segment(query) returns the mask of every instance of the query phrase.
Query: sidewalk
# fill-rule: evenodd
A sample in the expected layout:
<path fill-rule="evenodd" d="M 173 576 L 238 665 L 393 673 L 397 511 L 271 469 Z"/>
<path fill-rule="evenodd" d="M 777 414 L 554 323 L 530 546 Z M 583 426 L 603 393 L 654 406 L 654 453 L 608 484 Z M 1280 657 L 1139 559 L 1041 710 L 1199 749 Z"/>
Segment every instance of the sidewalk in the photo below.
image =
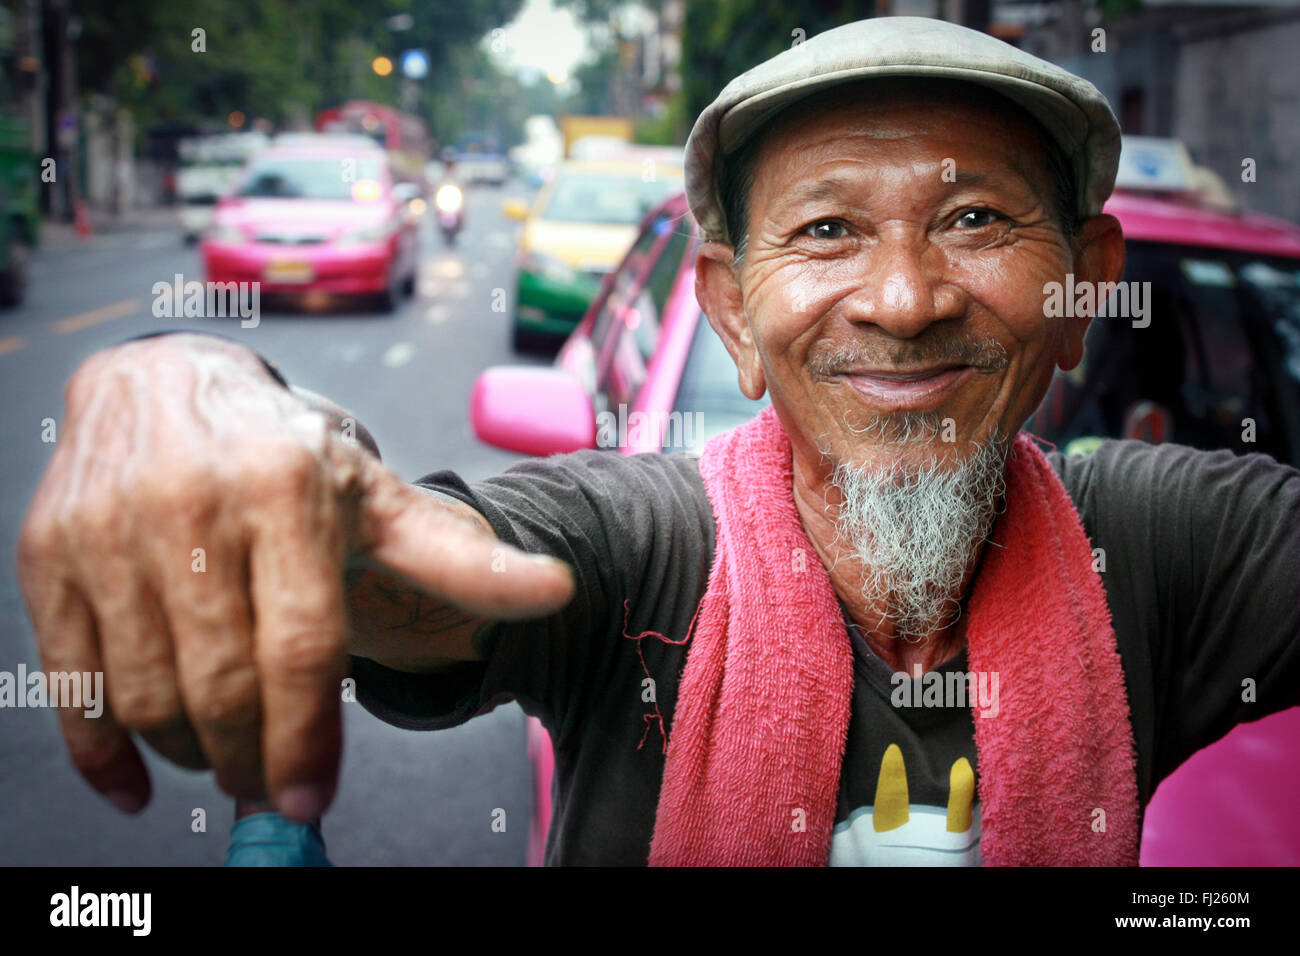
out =
<path fill-rule="evenodd" d="M 41 230 L 41 249 L 57 250 L 89 241 L 99 235 L 155 231 L 174 229 L 179 232 L 180 205 L 174 206 L 153 206 L 132 208 L 117 217 L 105 211 L 90 209 L 89 214 L 93 235 L 84 239 L 78 235 L 74 223 L 48 218 L 43 219 Z"/>

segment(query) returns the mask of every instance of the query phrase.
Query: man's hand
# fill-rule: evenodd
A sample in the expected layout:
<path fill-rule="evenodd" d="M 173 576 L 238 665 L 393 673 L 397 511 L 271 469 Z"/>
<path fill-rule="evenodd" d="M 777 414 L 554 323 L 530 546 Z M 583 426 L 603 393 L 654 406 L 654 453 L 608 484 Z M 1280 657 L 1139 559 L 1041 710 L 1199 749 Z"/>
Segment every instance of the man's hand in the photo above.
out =
<path fill-rule="evenodd" d="M 97 720 L 66 708 L 59 713 L 72 760 L 89 783 L 124 811 L 139 810 L 151 795 L 148 774 L 129 732 L 138 732 L 158 753 L 187 768 L 212 767 L 223 791 L 254 800 L 269 793 L 282 812 L 301 821 L 317 817 L 334 798 L 341 747 L 340 681 L 346 675 L 349 628 L 343 573 L 349 558 L 382 568 L 478 621 L 535 617 L 558 611 L 572 597 L 573 576 L 561 561 L 523 555 L 434 497 L 405 483 L 298 397 L 273 381 L 255 355 L 241 346 L 204 336 L 176 335 L 124 344 L 88 359 L 68 383 L 66 416 L 57 446 L 27 515 L 19 542 L 18 571 L 46 670 L 104 672 L 107 706 Z"/>

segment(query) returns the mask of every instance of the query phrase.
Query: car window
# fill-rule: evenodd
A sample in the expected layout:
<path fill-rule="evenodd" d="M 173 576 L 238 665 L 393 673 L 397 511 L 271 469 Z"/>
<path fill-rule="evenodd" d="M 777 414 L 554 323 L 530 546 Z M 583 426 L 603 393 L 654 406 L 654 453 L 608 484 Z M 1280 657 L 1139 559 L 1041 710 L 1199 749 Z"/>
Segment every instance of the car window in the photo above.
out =
<path fill-rule="evenodd" d="M 1296 383 L 1300 385 L 1300 262 L 1272 262 L 1260 259 L 1255 259 L 1246 263 L 1239 271 L 1244 287 L 1259 305 L 1261 312 L 1270 320 L 1283 350 L 1282 363 L 1286 374 Z"/>
<path fill-rule="evenodd" d="M 1241 309 L 1236 276 L 1223 260 L 1188 255 L 1179 262 L 1183 283 L 1180 306 L 1185 323 L 1185 332 L 1190 348 L 1186 349 L 1184 398 L 1198 418 L 1218 420 L 1229 428 L 1243 416 L 1246 403 L 1254 391 L 1252 375 L 1256 362 L 1241 322 Z"/>
<path fill-rule="evenodd" d="M 684 256 L 692 239 L 689 227 L 672 217 L 660 217 L 648 232 L 657 234 L 657 238 L 669 233 L 668 241 L 652 265 L 637 296 L 633 310 L 626 318 L 624 323 L 643 360 L 648 363 L 657 346 L 664 310 L 684 264 Z"/>
<path fill-rule="evenodd" d="M 652 219 L 637 238 L 623 263 L 609 279 L 609 291 L 602 301 L 592 327 L 591 338 L 596 366 L 598 398 L 604 392 L 620 348 L 630 348 L 646 362 L 657 344 L 660 310 L 653 307 L 654 299 L 645 300 L 648 285 L 655 286 L 648 278 L 662 260 L 664 269 L 675 275 L 680 261 L 680 250 L 677 264 L 672 263 L 673 255 L 664 255 L 675 239 L 673 217 L 665 212 Z M 626 346 L 623 341 L 630 325 L 635 326 L 633 342 Z M 620 361 L 626 366 L 626 354 Z"/>
<path fill-rule="evenodd" d="M 690 226 L 667 214 L 654 218 L 640 238 L 622 273 L 628 276 L 617 310 L 610 316 L 602 348 L 597 352 L 599 381 L 607 408 L 615 409 L 621 404 L 631 405 L 646 377 L 649 364 L 659 343 L 664 308 L 681 271 L 686 251 L 692 240 Z"/>
<path fill-rule="evenodd" d="M 770 400 L 767 394 L 757 401 L 749 399 L 740 391 L 735 363 L 720 338 L 706 319 L 701 313 L 672 409 L 684 423 L 682 433 L 691 437 L 690 450 L 699 451 L 709 439 L 748 421 L 769 404 Z M 665 445 L 664 451 L 680 451 L 683 446 Z"/>
<path fill-rule="evenodd" d="M 571 222 L 612 225 L 635 225 L 656 205 L 681 188 L 681 180 L 674 178 L 655 178 L 647 183 L 638 172 L 615 174 L 579 171 L 561 172 L 540 215 L 543 220 L 557 222 Z"/>
<path fill-rule="evenodd" d="M 1060 374 L 1029 427 L 1055 443 L 1087 434 L 1119 436 L 1145 403 L 1154 403 L 1169 412 L 1167 440 L 1202 448 L 1262 451 L 1286 461 L 1300 450 L 1300 423 L 1296 411 L 1300 372 L 1300 263 L 1238 251 L 1134 241 L 1128 242 L 1124 280 L 1151 283 L 1146 326 L 1118 317 L 1099 317 L 1088 328 L 1084 361 L 1078 370 Z M 1253 446 L 1242 445 L 1248 428 L 1253 428 Z"/>
<path fill-rule="evenodd" d="M 382 163 L 375 157 L 342 157 L 320 158 L 275 157 L 255 161 L 240 186 L 238 196 L 254 198 L 284 198 L 326 200 L 374 199 L 380 195 L 386 179 Z"/>
<path fill-rule="evenodd" d="M 661 216 L 656 218 L 653 224 L 639 235 L 629 252 L 624 262 L 611 277 L 611 288 L 594 323 L 591 335 L 593 348 L 599 356 L 606 353 L 606 344 L 612 331 L 616 325 L 616 318 L 622 306 L 639 283 L 639 277 L 648 265 L 648 261 L 663 235 L 658 230 L 662 228 L 660 224 L 669 217 Z"/>

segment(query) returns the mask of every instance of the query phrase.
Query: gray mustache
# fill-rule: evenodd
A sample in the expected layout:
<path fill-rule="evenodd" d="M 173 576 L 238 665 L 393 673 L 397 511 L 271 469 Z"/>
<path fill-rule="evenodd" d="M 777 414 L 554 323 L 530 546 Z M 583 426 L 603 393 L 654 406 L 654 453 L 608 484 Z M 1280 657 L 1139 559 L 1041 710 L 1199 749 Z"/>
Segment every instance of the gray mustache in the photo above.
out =
<path fill-rule="evenodd" d="M 890 350 L 834 346 L 814 355 L 809 362 L 810 369 L 818 375 L 835 375 L 861 366 L 910 368 L 952 362 L 988 370 L 1004 369 L 1009 363 L 1005 347 L 995 339 L 979 340 L 947 338 L 928 341 L 905 342 Z"/>

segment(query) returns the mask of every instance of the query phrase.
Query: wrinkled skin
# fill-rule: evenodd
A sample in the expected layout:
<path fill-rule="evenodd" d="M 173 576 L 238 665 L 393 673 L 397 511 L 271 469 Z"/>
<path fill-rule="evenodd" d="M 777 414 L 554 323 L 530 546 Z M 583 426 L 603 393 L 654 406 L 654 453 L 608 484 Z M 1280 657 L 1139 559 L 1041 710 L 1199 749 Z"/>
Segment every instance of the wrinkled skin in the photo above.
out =
<path fill-rule="evenodd" d="M 1117 281 L 1125 260 L 1120 226 L 1109 214 L 1087 219 L 1073 245 L 1055 222 L 1048 167 L 1029 119 L 962 86 L 943 96 L 877 80 L 875 96 L 845 90 L 785 114 L 764 130 L 750 195 L 748 248 L 736 269 L 730 245 L 704 243 L 697 259 L 697 297 L 737 364 L 741 389 L 753 399 L 768 391 L 794 448 L 795 500 L 804 525 L 855 621 L 865 626 L 871 646 L 898 669 L 931 668 L 955 655 L 964 642 L 964 620 L 916 646 L 891 640 L 889 624 L 876 628 L 885 609 L 860 594 L 857 561 L 835 537 L 834 518 L 838 495 L 829 478 L 836 462 L 882 466 L 893 461 L 956 460 L 996 432 L 1013 437 L 1041 400 L 1056 367 L 1069 371 L 1080 362 L 1088 318 L 1045 318 L 1043 285 L 1074 273 L 1078 281 Z M 911 370 L 943 363 L 968 366 L 959 385 L 923 411 L 951 421 L 956 440 L 895 443 L 860 434 L 870 421 L 898 410 L 853 388 L 848 373 Z M 842 348 L 857 358 L 827 370 L 827 358 Z"/>
<path fill-rule="evenodd" d="M 349 652 L 417 673 L 479 656 L 472 643 L 486 620 L 540 616 L 566 604 L 574 589 L 568 567 L 550 559 L 534 560 L 498 542 L 477 513 L 407 485 L 329 417 L 274 381 L 251 351 L 213 337 L 177 335 L 121 345 L 90 357 L 67 384 L 67 413 L 51 460 L 27 514 L 19 542 L 18 571 L 46 670 L 103 671 L 108 707 L 99 719 L 60 709 L 61 725 L 73 762 L 89 783 L 123 811 L 136 812 L 150 799 L 150 781 L 131 732 L 181 767 L 212 767 L 223 791 L 245 799 L 271 798 L 281 811 L 302 821 L 318 816 L 334 797 L 341 749 L 340 686 Z M 345 591 L 345 568 L 356 583 Z"/>

